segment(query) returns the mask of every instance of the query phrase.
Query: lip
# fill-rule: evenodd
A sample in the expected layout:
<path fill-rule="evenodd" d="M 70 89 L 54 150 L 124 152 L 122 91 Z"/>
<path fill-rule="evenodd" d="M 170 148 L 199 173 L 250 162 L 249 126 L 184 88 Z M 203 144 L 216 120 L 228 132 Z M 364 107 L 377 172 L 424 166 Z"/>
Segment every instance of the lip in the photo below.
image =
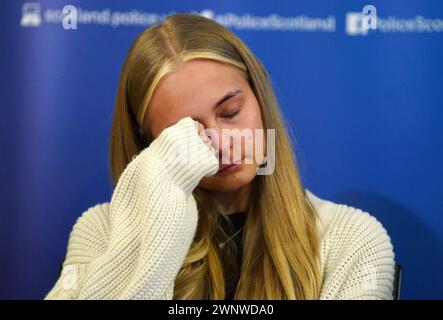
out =
<path fill-rule="evenodd" d="M 234 161 L 231 163 L 222 165 L 219 169 L 217 173 L 223 173 L 228 171 L 232 171 L 229 169 L 235 169 L 233 168 L 238 167 L 241 165 L 241 161 L 245 158 L 244 157 L 240 159 L 241 160 Z"/>

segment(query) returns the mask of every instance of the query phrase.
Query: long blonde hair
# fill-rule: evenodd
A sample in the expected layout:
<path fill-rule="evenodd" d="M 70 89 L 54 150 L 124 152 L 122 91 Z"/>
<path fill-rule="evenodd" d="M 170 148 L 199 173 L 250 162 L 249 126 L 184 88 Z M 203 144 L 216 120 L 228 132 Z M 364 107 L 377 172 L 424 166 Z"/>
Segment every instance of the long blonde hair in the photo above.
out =
<path fill-rule="evenodd" d="M 262 64 L 241 40 L 224 27 L 209 19 L 194 14 L 177 14 L 168 17 L 160 24 L 152 26 L 141 33 L 131 47 L 122 70 L 116 100 L 110 143 L 110 165 L 114 188 L 123 171 L 132 158 L 149 145 L 151 138 L 141 133 L 141 127 L 149 101 L 156 86 L 162 77 L 173 69 L 175 63 L 197 58 L 210 59 L 235 66 L 245 74 L 260 106 L 264 128 L 275 128 L 275 169 L 272 175 L 257 175 L 253 181 L 253 200 L 248 212 L 243 239 L 244 246 L 241 270 L 236 270 L 235 257 L 236 247 L 232 240 L 222 252 L 215 243 L 228 238 L 220 223 L 220 208 L 208 191 L 197 187 L 193 192 L 199 212 L 199 221 L 193 242 L 174 283 L 174 299 L 224 299 L 226 294 L 225 269 L 228 274 L 238 271 L 240 275 L 234 299 L 318 299 L 322 280 L 319 269 L 319 243 L 316 226 L 317 215 L 306 195 L 297 169 L 294 149 L 285 126 L 266 71 Z"/>

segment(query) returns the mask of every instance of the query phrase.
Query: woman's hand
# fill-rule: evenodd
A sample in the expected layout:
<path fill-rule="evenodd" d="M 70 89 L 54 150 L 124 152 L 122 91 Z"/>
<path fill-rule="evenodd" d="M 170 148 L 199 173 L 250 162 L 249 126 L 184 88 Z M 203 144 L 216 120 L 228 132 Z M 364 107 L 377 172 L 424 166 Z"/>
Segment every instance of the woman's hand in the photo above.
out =
<path fill-rule="evenodd" d="M 197 125 L 197 131 L 199 135 L 202 139 L 205 144 L 209 147 L 211 151 L 214 151 L 214 147 L 211 138 L 206 134 L 205 129 L 205 127 L 201 123 L 196 120 L 194 120 Z"/>

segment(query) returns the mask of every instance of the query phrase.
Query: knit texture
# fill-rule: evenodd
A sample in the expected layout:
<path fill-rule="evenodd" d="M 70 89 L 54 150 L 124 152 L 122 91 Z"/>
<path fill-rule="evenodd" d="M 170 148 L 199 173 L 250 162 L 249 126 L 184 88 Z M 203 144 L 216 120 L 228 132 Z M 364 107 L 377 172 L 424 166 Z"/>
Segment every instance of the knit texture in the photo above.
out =
<path fill-rule="evenodd" d="M 198 222 L 198 210 L 192 192 L 204 176 L 214 175 L 218 169 L 218 160 L 212 148 L 208 147 L 198 135 L 194 122 L 189 116 L 165 130 L 146 148 L 127 165 L 116 186 L 109 202 L 96 205 L 85 211 L 77 221 L 71 232 L 61 275 L 44 299 L 172 299 L 174 282 L 193 240 Z M 306 188 L 306 195 L 319 215 L 318 226 L 320 241 L 320 268 L 323 278 L 320 299 L 392 299 L 394 272 L 394 253 L 390 239 L 385 229 L 373 216 L 356 208 L 320 199 Z M 190 150 L 189 154 L 197 155 L 197 165 L 191 161 L 176 161 L 171 163 L 170 159 L 181 155 L 182 150 Z"/>

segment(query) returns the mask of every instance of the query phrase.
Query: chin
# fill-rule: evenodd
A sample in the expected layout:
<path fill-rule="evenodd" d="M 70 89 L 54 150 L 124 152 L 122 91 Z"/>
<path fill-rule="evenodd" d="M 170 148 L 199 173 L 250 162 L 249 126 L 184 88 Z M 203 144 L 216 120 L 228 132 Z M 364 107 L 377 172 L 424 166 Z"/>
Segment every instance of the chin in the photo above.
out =
<path fill-rule="evenodd" d="M 232 173 L 227 175 L 216 175 L 208 177 L 204 177 L 199 183 L 198 187 L 205 189 L 209 191 L 222 192 L 232 192 L 237 190 L 243 187 L 251 182 L 255 178 L 257 165 L 247 165 L 243 164 L 243 168 L 237 172 Z"/>

